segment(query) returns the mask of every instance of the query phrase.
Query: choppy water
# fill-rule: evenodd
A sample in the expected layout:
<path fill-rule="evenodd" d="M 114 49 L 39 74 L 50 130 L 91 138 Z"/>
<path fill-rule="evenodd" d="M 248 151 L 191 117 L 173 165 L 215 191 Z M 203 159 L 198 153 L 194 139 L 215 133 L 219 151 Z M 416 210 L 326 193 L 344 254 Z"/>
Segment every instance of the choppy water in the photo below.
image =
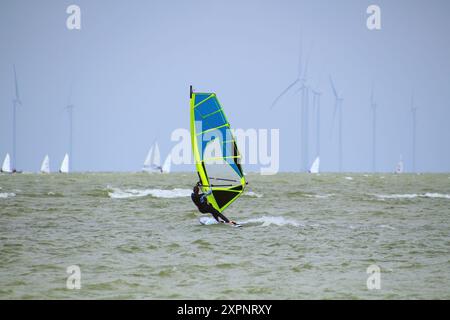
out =
<path fill-rule="evenodd" d="M 196 175 L 179 173 L 167 175 L 89 173 L 91 174 L 43 175 L 34 174 L 0 175 L 0 299 L 43 299 L 105 299 L 112 298 L 135 299 L 156 298 L 291 299 L 397 299 L 450 298 L 450 174 L 417 175 L 309 174 L 281 174 L 274 176 L 249 175 L 249 191 L 227 210 L 226 215 L 244 224 L 244 228 L 233 228 L 223 225 L 199 226 L 197 213 L 188 196 Z M 81 290 L 66 289 L 66 267 L 77 264 L 81 270 Z M 374 263 L 381 268 L 381 290 L 368 290 L 366 268 Z"/>

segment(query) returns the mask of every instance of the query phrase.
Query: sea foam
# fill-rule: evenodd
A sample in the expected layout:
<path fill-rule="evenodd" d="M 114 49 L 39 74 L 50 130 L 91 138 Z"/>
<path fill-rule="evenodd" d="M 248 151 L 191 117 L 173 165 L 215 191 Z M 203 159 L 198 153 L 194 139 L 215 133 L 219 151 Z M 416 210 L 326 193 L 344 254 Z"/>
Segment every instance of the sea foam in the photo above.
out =
<path fill-rule="evenodd" d="M 189 197 L 192 191 L 189 189 L 184 189 L 176 188 L 171 190 L 157 189 L 125 189 L 123 190 L 119 188 L 109 188 L 107 189 L 113 190 L 108 192 L 109 197 L 115 199 L 123 199 L 150 196 L 158 198 L 168 198 Z"/>
<path fill-rule="evenodd" d="M 17 195 L 14 193 L 0 193 L 0 198 L 3 198 L 14 197 Z"/>
<path fill-rule="evenodd" d="M 425 193 L 423 194 L 401 194 L 381 195 L 374 195 L 378 198 L 383 200 L 388 199 L 412 199 L 420 197 L 423 198 L 437 198 L 450 199 L 450 195 L 446 194 L 434 193 Z"/>
<path fill-rule="evenodd" d="M 246 196 L 259 198 L 263 197 L 263 194 L 256 193 L 252 191 L 247 191 L 249 192 L 245 192 L 244 195 Z"/>
<path fill-rule="evenodd" d="M 283 218 L 285 217 L 277 216 L 262 216 L 264 217 L 250 219 L 243 221 L 240 222 L 241 224 L 258 223 L 262 224 L 263 227 L 272 225 L 281 226 L 289 226 L 300 227 L 304 227 L 304 225 L 294 220 Z"/>

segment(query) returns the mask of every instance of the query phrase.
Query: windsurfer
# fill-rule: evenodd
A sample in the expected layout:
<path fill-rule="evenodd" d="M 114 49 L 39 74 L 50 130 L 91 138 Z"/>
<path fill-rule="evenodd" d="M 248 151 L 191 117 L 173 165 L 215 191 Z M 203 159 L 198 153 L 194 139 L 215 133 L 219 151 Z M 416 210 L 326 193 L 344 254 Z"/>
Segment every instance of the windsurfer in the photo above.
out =
<path fill-rule="evenodd" d="M 191 194 L 191 198 L 194 203 L 197 207 L 200 212 L 203 213 L 210 213 L 218 222 L 222 222 L 231 224 L 236 225 L 236 222 L 230 220 L 221 213 L 214 208 L 209 202 L 208 204 L 207 196 L 212 193 L 212 190 L 206 193 L 199 193 L 199 184 L 201 183 L 197 183 L 197 184 L 193 189 L 193 193 Z"/>

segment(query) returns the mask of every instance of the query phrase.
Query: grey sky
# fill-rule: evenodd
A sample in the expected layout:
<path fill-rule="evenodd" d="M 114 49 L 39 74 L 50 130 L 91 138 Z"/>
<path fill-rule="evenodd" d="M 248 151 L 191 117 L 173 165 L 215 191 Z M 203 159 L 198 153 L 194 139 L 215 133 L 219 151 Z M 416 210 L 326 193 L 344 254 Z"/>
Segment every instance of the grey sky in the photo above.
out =
<path fill-rule="evenodd" d="M 344 171 L 371 171 L 371 122 L 369 104 L 371 82 L 375 82 L 375 97 L 378 104 L 378 170 L 391 172 L 402 153 L 406 171 L 411 169 L 411 122 L 410 101 L 413 88 L 418 112 L 417 171 L 450 171 L 450 125 L 450 40 L 449 1 L 366 1 L 362 0 L 328 1 L 77 1 L 21 1 L 3 0 L 0 4 L 0 158 L 12 150 L 11 137 L 12 102 L 14 91 L 12 64 L 16 66 L 23 105 L 18 115 L 17 169 L 37 171 L 45 154 L 50 154 L 51 169 L 56 170 L 68 148 L 68 116 L 65 110 L 72 81 L 72 102 L 74 106 L 74 169 L 80 171 L 139 170 L 151 143 L 157 138 L 163 156 L 171 149 L 170 134 L 177 127 L 189 128 L 188 85 L 192 84 L 198 91 L 216 91 L 233 128 L 280 128 L 282 170 L 298 170 L 300 166 L 299 149 L 299 94 L 290 93 L 272 110 L 268 109 L 273 100 L 296 76 L 299 51 L 299 34 L 302 29 L 304 56 L 311 50 L 309 72 L 311 84 L 322 90 L 322 171 L 337 171 L 337 132 L 330 132 L 334 100 L 328 80 L 330 73 L 344 101 Z M 366 7 L 374 3 L 381 7 L 382 31 L 369 31 L 366 26 Z M 80 5 L 82 30 L 66 29 L 66 7 L 71 4 Z M 310 162 L 315 152 L 313 129 L 311 125 Z M 173 170 L 186 170 L 190 168 L 181 166 Z"/>

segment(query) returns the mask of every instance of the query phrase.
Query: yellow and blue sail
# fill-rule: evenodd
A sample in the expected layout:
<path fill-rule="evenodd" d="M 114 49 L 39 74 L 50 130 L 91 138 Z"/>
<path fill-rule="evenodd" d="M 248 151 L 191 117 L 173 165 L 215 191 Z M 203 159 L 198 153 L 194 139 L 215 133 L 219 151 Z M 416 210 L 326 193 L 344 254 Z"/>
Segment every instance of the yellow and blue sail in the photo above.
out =
<path fill-rule="evenodd" d="M 191 140 L 196 167 L 203 191 L 204 192 L 212 191 L 208 198 L 209 203 L 217 210 L 221 212 L 242 195 L 246 184 L 245 177 L 241 165 L 241 156 L 238 150 L 235 139 L 230 129 L 230 125 L 219 102 L 215 93 L 201 93 L 193 92 L 191 86 L 190 103 Z M 215 143 L 220 152 L 212 156 L 206 151 L 209 144 Z M 218 173 L 211 171 L 212 163 L 216 163 L 215 168 L 219 167 Z"/>

